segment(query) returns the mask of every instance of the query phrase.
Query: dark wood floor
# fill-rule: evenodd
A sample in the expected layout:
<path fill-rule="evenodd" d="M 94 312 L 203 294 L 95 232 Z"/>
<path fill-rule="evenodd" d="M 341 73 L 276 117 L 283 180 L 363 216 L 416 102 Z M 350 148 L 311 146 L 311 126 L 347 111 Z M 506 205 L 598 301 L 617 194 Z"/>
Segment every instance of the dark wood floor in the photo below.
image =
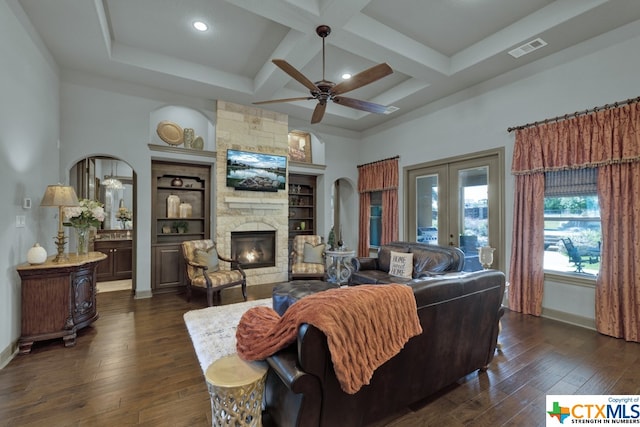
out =
<path fill-rule="evenodd" d="M 158 426 L 211 426 L 210 402 L 204 379 L 182 317 L 185 311 L 205 307 L 204 297 L 196 297 L 188 304 L 182 295 L 157 295 L 150 299 L 134 300 L 127 291 L 98 294 L 99 321 L 79 332 L 76 347 L 64 348 L 61 340 L 35 343 L 31 355 L 15 357 L 0 373 L 0 426 L 112 426 L 135 425 Z M 549 320 L 507 312 L 503 318 L 502 349 L 486 373 L 472 373 L 438 396 L 391 419 L 376 423 L 376 427 L 388 426 L 532 426 L 545 424 L 545 394 L 640 394 L 640 345 L 603 336 L 595 332 Z M 250 299 L 270 297 L 270 286 L 249 288 Z M 223 304 L 240 301 L 239 291 L 229 288 L 223 296 Z"/>

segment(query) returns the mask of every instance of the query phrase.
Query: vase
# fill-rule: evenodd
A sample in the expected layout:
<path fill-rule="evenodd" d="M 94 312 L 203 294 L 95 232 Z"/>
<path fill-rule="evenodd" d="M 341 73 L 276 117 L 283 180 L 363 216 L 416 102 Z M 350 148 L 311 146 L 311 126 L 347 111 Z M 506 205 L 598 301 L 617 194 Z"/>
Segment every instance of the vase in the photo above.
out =
<path fill-rule="evenodd" d="M 78 255 L 87 255 L 89 251 L 89 228 L 76 228 L 77 242 L 76 251 Z"/>
<path fill-rule="evenodd" d="M 30 264 L 41 264 L 45 262 L 47 258 L 47 254 L 46 250 L 37 243 L 35 243 L 33 247 L 27 252 L 27 262 Z"/>

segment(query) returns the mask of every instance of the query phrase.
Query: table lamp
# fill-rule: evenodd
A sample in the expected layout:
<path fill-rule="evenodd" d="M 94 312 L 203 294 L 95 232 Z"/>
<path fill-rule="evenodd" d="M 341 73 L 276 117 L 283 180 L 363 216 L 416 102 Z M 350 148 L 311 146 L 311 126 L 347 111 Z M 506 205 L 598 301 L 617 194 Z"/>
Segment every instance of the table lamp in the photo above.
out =
<path fill-rule="evenodd" d="M 56 238 L 57 254 L 53 261 L 54 262 L 62 262 L 68 260 L 68 257 L 65 255 L 64 250 L 66 239 L 63 227 L 63 208 L 66 206 L 78 206 L 79 204 L 78 199 L 73 187 L 58 184 L 48 186 L 42 199 L 40 206 L 57 206 L 59 209 L 58 233 Z"/>

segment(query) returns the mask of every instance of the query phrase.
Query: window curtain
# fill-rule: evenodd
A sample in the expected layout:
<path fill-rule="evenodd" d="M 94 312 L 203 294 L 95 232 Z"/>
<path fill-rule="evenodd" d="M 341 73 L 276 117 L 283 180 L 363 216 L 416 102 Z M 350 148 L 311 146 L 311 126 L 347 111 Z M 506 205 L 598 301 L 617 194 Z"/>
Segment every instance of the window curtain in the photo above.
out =
<path fill-rule="evenodd" d="M 596 283 L 596 327 L 599 332 L 639 343 L 640 303 L 640 202 L 638 184 L 640 177 L 640 104 L 636 102 L 614 108 L 607 109 L 561 121 L 517 130 L 513 159 L 512 172 L 516 177 L 516 192 L 514 200 L 514 223 L 509 298 L 510 307 L 517 311 L 537 315 L 541 313 L 543 282 L 543 223 L 544 183 L 543 172 L 568 169 L 598 168 L 597 186 L 601 213 L 603 240 L 601 267 Z"/>
<path fill-rule="evenodd" d="M 398 184 L 399 180 L 398 167 L 398 157 L 393 158 L 358 166 L 358 191 L 360 195 L 359 235 L 358 248 L 358 256 L 368 256 L 369 247 L 370 203 L 370 192 L 382 191 L 382 226 L 381 245 L 398 239 L 399 222 L 398 201 Z"/>

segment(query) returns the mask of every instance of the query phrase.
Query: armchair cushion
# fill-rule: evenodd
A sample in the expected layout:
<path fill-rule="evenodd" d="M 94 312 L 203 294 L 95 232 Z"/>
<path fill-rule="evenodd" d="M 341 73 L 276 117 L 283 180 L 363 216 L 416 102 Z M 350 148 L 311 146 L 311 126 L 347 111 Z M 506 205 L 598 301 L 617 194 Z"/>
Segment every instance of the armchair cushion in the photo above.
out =
<path fill-rule="evenodd" d="M 305 241 L 304 245 L 303 256 L 303 263 L 324 264 L 324 259 L 323 257 L 325 248 L 325 244 L 313 245 Z"/>
<path fill-rule="evenodd" d="M 221 286 L 226 285 L 230 283 L 240 282 L 244 280 L 242 273 L 238 270 L 220 270 L 213 272 L 208 272 L 207 275 L 211 282 L 214 289 Z M 200 274 L 202 275 L 196 277 L 191 280 L 191 285 L 197 287 L 206 288 L 207 284 L 204 275 Z"/>
<path fill-rule="evenodd" d="M 213 246 L 206 250 L 200 249 L 195 249 L 194 254 L 194 260 L 197 264 L 207 266 L 207 272 L 210 273 L 215 272 L 219 270 L 219 263 L 217 249 Z"/>

